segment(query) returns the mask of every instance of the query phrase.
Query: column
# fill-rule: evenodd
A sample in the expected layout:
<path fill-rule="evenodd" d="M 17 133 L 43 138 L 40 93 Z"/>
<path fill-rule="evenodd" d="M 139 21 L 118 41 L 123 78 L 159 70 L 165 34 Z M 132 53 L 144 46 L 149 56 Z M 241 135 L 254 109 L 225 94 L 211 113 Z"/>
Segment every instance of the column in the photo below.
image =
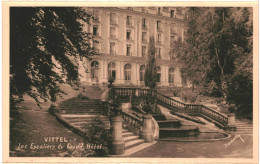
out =
<path fill-rule="evenodd" d="M 122 120 L 121 116 L 113 116 L 115 117 L 111 118 L 110 123 L 111 121 L 111 130 L 113 139 L 112 143 L 111 152 L 109 152 L 113 155 L 119 155 L 124 153 L 125 145 L 122 135 Z"/>

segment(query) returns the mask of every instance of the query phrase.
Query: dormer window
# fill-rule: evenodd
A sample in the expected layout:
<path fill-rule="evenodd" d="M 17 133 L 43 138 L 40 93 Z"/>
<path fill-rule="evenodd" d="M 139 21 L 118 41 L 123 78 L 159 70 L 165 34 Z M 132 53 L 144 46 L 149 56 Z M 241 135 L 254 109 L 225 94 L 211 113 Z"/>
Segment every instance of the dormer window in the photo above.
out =
<path fill-rule="evenodd" d="M 145 29 L 147 28 L 146 22 L 146 18 L 142 18 L 142 28 Z"/>
<path fill-rule="evenodd" d="M 117 23 L 116 20 L 116 14 L 114 13 L 110 13 L 110 23 L 112 24 L 116 24 Z"/>
<path fill-rule="evenodd" d="M 171 18 L 175 18 L 175 10 L 171 10 Z"/>
<path fill-rule="evenodd" d="M 131 16 L 127 16 L 126 24 L 129 26 L 132 26 L 131 20 Z"/>
<path fill-rule="evenodd" d="M 159 6 L 157 9 L 157 13 L 158 15 L 162 15 L 161 10 L 161 8 Z"/>

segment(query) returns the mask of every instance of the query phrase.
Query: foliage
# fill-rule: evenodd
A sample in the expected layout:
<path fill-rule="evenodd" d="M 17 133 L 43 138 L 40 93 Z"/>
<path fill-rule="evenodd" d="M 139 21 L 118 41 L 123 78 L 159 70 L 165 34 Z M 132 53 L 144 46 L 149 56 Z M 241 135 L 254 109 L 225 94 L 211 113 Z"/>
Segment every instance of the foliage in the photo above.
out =
<path fill-rule="evenodd" d="M 179 97 L 180 96 L 181 88 L 182 87 L 173 86 L 171 89 L 172 93 L 173 91 L 173 96 L 175 97 Z"/>
<path fill-rule="evenodd" d="M 146 87 L 155 88 L 156 86 L 156 80 L 157 74 L 155 58 L 155 44 L 154 37 L 150 37 L 149 47 L 148 58 L 145 70 L 145 85 Z"/>
<path fill-rule="evenodd" d="M 98 118 L 96 118 L 92 123 L 91 125 L 87 125 L 83 128 L 86 129 L 86 135 L 84 139 L 85 139 L 85 144 L 94 144 L 98 145 L 102 144 L 102 149 L 98 149 L 94 150 L 95 152 L 96 153 L 92 156 L 99 157 L 105 157 L 109 155 L 109 148 L 111 148 L 112 138 L 112 134 L 111 136 L 110 130 L 105 128 L 107 126 Z"/>
<path fill-rule="evenodd" d="M 11 105 L 22 100 L 24 93 L 34 98 L 39 106 L 41 98 L 45 101 L 49 100 L 55 103 L 56 99 L 56 96 L 63 93 L 58 84 L 63 83 L 66 81 L 74 81 L 78 79 L 78 60 L 82 60 L 83 57 L 89 58 L 95 54 L 93 47 L 89 44 L 89 40 L 93 40 L 93 36 L 83 30 L 84 25 L 88 24 L 92 18 L 83 8 L 69 7 L 11 7 L 10 10 L 10 99 Z"/>
<path fill-rule="evenodd" d="M 183 88 L 180 93 L 180 95 L 181 99 L 185 102 L 195 103 L 198 96 L 198 93 L 194 92 L 189 88 Z"/>
<path fill-rule="evenodd" d="M 253 106 L 253 84 L 252 79 L 251 79 L 247 76 L 241 74 L 237 74 L 233 76 L 228 83 L 227 94 L 227 100 L 232 106 L 231 105 L 233 111 L 240 117 L 245 118 L 252 120 L 253 116 L 253 110 L 252 112 Z"/>
<path fill-rule="evenodd" d="M 188 35 L 185 40 L 186 42 L 177 41 L 176 44 L 181 46 L 176 47 L 173 53 L 177 54 L 177 59 L 183 66 L 185 75 L 191 80 L 194 85 L 198 85 L 206 88 L 207 93 L 216 96 L 222 96 L 224 100 L 230 104 L 234 103 L 237 108 L 242 111 L 246 109 L 251 110 L 252 94 L 246 92 L 245 94 L 251 98 L 245 99 L 242 106 L 237 100 L 243 98 L 242 93 L 234 95 L 232 92 L 236 93 L 240 91 L 245 91 L 247 88 L 251 92 L 252 83 L 252 37 L 253 31 L 252 8 L 231 8 L 225 7 L 201 8 L 190 8 L 190 12 L 191 18 L 188 24 L 189 28 Z M 234 88 L 235 86 L 240 88 Z"/>

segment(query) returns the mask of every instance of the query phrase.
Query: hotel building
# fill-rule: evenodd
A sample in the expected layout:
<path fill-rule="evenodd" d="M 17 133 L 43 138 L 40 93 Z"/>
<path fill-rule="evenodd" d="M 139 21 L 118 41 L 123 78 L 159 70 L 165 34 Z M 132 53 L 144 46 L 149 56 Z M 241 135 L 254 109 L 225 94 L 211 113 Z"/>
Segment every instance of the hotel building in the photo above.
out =
<path fill-rule="evenodd" d="M 186 13 L 187 9 L 180 7 L 90 7 L 85 10 L 92 15 L 93 15 L 94 19 L 91 24 L 84 27 L 86 31 L 93 34 L 98 43 L 92 42 L 93 46 L 96 52 L 101 54 L 97 56 L 95 56 L 92 61 L 84 60 L 80 67 L 81 82 L 92 83 L 104 83 L 108 81 L 109 75 L 115 78 L 114 84 L 144 86 L 144 75 L 148 52 L 149 38 L 154 36 L 156 50 L 157 80 L 157 86 L 183 86 L 186 82 L 185 78 L 182 76 L 181 69 L 177 62 L 174 58 L 174 54 L 170 53 L 174 46 L 173 41 L 179 38 L 183 41 L 187 31 L 186 26 L 188 17 Z"/>

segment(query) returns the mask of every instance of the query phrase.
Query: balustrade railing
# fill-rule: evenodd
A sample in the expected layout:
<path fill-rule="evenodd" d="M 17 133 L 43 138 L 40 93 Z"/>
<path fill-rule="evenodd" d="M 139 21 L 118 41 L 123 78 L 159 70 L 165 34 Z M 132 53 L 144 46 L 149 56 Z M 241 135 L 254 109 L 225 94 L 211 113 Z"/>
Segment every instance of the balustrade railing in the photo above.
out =
<path fill-rule="evenodd" d="M 186 109 L 193 113 L 194 113 L 203 117 L 207 117 L 215 121 L 216 121 L 224 126 L 228 123 L 228 119 L 227 116 L 203 105 L 193 104 L 186 104 L 184 103 L 171 98 L 157 93 L 156 98 L 158 99 L 156 100 L 162 103 L 162 104 L 167 106 L 171 108 L 170 109 L 173 107 L 176 107 L 182 109 Z"/>
<path fill-rule="evenodd" d="M 228 117 L 225 115 L 203 105 L 193 104 L 187 104 L 171 98 L 164 95 L 160 94 L 155 90 L 139 88 L 114 88 L 110 90 L 109 94 L 115 96 L 129 96 L 144 97 L 151 96 L 156 98 L 157 102 L 167 107 L 172 110 L 177 107 L 180 110 L 187 110 L 191 112 L 196 115 L 203 117 L 207 119 L 209 118 L 223 125 L 223 126 L 227 125 L 228 121 Z M 129 117 L 132 117 L 123 112 L 123 114 L 125 119 L 130 119 Z M 135 120 L 137 119 L 133 118 L 130 120 Z"/>
<path fill-rule="evenodd" d="M 143 120 L 129 113 L 127 113 L 122 111 L 119 113 L 121 113 L 123 121 L 123 127 L 126 128 L 132 132 L 137 135 L 140 135 L 142 128 L 143 124 Z"/>

